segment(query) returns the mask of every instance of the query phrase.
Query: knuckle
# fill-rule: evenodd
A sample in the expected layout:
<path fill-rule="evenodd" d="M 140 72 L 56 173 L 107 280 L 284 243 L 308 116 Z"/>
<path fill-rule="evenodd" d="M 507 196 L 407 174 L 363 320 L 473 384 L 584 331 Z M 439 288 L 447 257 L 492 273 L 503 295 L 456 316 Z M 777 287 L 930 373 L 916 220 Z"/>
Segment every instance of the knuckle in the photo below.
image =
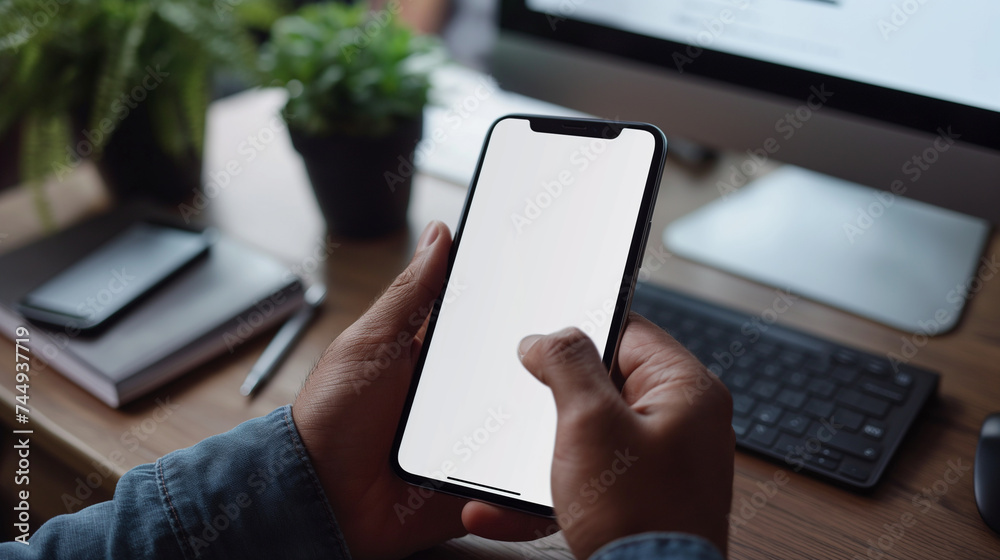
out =
<path fill-rule="evenodd" d="M 424 283 L 418 269 L 413 266 L 409 266 L 401 272 L 390 286 L 386 293 L 383 297 L 404 297 L 411 292 L 418 291 L 421 297 L 433 298 L 436 295 L 431 288 Z"/>
<path fill-rule="evenodd" d="M 544 337 L 538 341 L 532 349 L 541 360 L 546 363 L 558 362 L 571 364 L 585 361 L 596 355 L 596 349 L 588 336 L 578 329 L 572 328 Z"/>

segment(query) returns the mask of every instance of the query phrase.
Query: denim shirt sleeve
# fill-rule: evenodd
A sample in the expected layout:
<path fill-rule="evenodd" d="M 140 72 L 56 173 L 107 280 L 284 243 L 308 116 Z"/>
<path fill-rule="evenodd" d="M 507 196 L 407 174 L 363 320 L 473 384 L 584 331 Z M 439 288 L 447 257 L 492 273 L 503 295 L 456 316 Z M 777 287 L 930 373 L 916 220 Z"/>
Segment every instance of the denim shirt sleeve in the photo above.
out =
<path fill-rule="evenodd" d="M 38 528 L 27 545 L 17 542 L 0 543 L 0 557 L 7 559 L 37 559 L 156 558 L 160 559 L 283 558 L 316 558 L 350 560 L 350 554 L 291 417 L 291 406 L 282 407 L 263 417 L 247 421 L 228 432 L 207 439 L 194 446 L 167 454 L 155 463 L 139 466 L 127 472 L 118 482 L 113 499 L 72 514 L 57 516 Z"/>
<path fill-rule="evenodd" d="M 705 539 L 688 534 L 653 532 L 631 536 L 614 541 L 601 548 L 591 556 L 590 560 L 724 560 L 717 549 Z"/>

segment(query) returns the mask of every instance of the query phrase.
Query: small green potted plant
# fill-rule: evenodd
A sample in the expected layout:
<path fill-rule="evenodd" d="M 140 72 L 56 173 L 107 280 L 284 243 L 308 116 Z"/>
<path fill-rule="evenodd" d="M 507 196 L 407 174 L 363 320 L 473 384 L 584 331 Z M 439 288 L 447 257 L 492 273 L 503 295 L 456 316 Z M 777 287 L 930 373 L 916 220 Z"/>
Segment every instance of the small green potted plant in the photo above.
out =
<path fill-rule="evenodd" d="M 413 168 L 413 154 L 422 134 L 422 113 L 428 97 L 430 69 L 440 60 L 434 39 L 415 34 L 396 19 L 398 3 L 390 2 L 384 10 L 372 11 L 367 3 L 352 5 L 329 3 L 307 5 L 292 15 L 279 19 L 272 28 L 270 41 L 262 47 L 259 69 L 277 85 L 286 87 L 289 97 L 283 112 L 294 147 L 302 155 L 317 201 L 332 235 L 360 238 L 381 236 L 405 228 Z"/>
<path fill-rule="evenodd" d="M 8 0 L 0 4 L 0 124 L 0 146 L 7 146 L 2 157 L 16 154 L 13 160 L 0 164 L 7 171 L 18 170 L 3 178 L 7 185 L 23 182 L 36 188 L 47 175 L 65 176 L 81 159 L 95 159 L 105 181 L 119 197 L 139 195 L 165 202 L 181 201 L 200 186 L 203 138 L 207 105 L 210 99 L 212 71 L 222 67 L 240 72 L 248 82 L 256 81 L 256 45 L 243 24 L 217 0 L 75 0 L 71 2 L 38 2 L 34 0 Z M 45 200 L 39 193 L 36 197 L 44 216 Z"/>

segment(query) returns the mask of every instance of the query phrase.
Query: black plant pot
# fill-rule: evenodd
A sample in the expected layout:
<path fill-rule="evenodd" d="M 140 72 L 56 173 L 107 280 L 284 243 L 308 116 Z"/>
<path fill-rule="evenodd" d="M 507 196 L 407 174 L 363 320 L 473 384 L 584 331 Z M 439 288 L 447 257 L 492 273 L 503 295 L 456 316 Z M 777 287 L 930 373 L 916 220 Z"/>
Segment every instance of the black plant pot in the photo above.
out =
<path fill-rule="evenodd" d="M 0 136 L 0 191 L 19 184 L 20 182 L 19 170 L 20 162 L 20 132 L 19 125 L 17 124 L 7 129 L 7 132 Z"/>
<path fill-rule="evenodd" d="M 191 198 L 200 185 L 202 166 L 202 155 L 191 148 L 179 156 L 168 154 L 161 147 L 154 133 L 151 117 L 146 103 L 139 103 L 118 125 L 98 162 L 98 168 L 104 180 L 119 201 L 141 198 L 165 204 L 176 204 Z"/>
<path fill-rule="evenodd" d="M 292 144 L 302 156 L 320 209 L 327 223 L 329 233 L 339 236 L 357 238 L 373 238 L 398 231 L 406 226 L 412 179 L 414 171 L 413 156 L 416 145 L 422 134 L 422 117 L 401 122 L 394 131 L 385 136 L 371 137 L 344 135 L 310 136 L 289 128 Z"/>

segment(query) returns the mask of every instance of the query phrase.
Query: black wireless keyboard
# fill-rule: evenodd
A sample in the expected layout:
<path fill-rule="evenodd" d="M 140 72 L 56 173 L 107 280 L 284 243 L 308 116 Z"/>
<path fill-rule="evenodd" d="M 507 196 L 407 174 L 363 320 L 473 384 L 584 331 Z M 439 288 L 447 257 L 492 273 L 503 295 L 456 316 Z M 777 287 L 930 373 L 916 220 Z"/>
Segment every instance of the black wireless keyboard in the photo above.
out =
<path fill-rule="evenodd" d="M 732 394 L 734 406 L 733 426 L 738 447 L 764 455 L 797 472 L 806 471 L 856 489 L 869 489 L 878 482 L 899 445 L 927 400 L 936 392 L 939 376 L 935 373 L 906 365 L 893 366 L 886 357 L 877 356 L 775 324 L 774 311 L 753 317 L 650 284 L 638 283 L 631 308 L 666 330 L 721 378 Z"/>

